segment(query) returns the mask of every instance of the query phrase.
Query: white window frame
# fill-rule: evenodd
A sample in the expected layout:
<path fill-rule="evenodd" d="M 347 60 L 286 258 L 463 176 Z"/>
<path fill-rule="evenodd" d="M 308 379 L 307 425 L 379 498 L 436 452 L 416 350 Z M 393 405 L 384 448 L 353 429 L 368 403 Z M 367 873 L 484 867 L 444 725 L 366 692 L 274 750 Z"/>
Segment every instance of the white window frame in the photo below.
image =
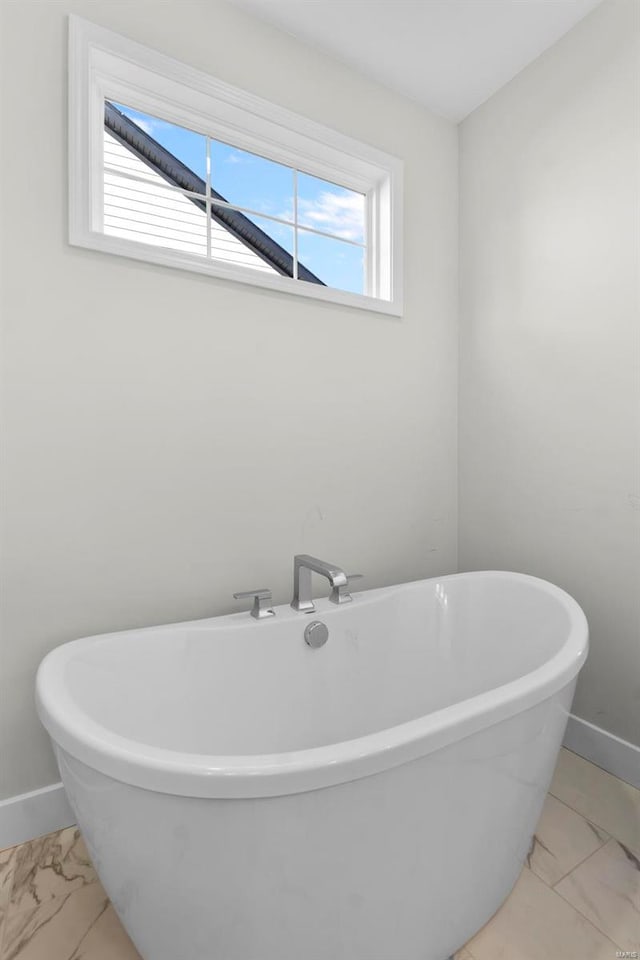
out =
<path fill-rule="evenodd" d="M 75 245 L 324 301 L 361 308 L 394 316 L 402 316 L 402 195 L 403 163 L 400 159 L 223 82 L 203 72 L 72 14 L 69 18 L 69 243 Z M 366 198 L 367 294 L 356 294 L 243 267 L 105 234 L 103 229 L 104 103 L 107 98 L 127 106 L 364 194 Z"/>

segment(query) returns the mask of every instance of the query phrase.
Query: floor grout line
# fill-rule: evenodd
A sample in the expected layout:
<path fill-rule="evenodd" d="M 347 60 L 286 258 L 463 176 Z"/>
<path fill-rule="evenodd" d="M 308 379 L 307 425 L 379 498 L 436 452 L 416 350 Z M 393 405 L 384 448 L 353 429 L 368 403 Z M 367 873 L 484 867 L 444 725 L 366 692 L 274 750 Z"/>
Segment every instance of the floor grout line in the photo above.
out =
<path fill-rule="evenodd" d="M 609 838 L 612 835 L 608 831 L 596 824 L 589 818 L 573 807 L 564 800 L 554 794 L 553 795 L 549 789 L 548 795 L 553 796 L 554 799 L 572 812 L 577 814 L 588 823 L 594 826 L 598 826 L 599 829 L 606 833 Z"/>
<path fill-rule="evenodd" d="M 617 941 L 614 941 L 610 935 L 600 927 L 590 918 L 585 915 L 582 910 L 569 900 L 559 891 L 554 889 L 555 893 L 576 912 L 581 916 L 612 943 L 617 950 L 623 950 L 623 944 Z M 595 851 L 591 856 L 593 856 L 599 851 Z"/>
<path fill-rule="evenodd" d="M 601 846 L 605 845 L 609 840 L 613 839 L 619 844 L 624 846 L 625 842 L 595 820 L 595 818 L 589 818 L 585 816 L 585 815 L 562 799 L 549 791 L 550 795 L 563 804 L 575 813 L 579 815 L 582 819 L 596 827 L 600 830 L 607 834 L 608 838 Z M 557 881 L 558 883 L 561 881 Z M 640 824 L 639 829 L 640 831 Z"/>
<path fill-rule="evenodd" d="M 613 940 L 610 936 L 588 917 L 574 904 L 570 901 L 556 888 L 559 884 L 582 866 L 593 856 L 600 852 L 604 846 L 612 840 L 623 846 L 622 841 L 593 818 L 589 818 L 562 798 L 557 796 L 550 788 L 549 792 L 556 800 L 594 826 L 606 833 L 609 839 L 600 844 L 597 849 L 584 858 L 554 884 L 548 886 L 566 903 L 612 943 L 618 949 L 623 950 L 623 944 Z M 606 774 L 618 783 L 637 789 L 585 758 L 581 757 L 580 759 Z M 579 753 L 574 755 L 580 757 Z"/>
<path fill-rule="evenodd" d="M 601 830 L 608 834 L 609 837 L 616 840 L 620 843 L 623 842 L 600 823 L 593 817 L 588 817 L 578 809 L 556 794 L 550 786 L 548 793 L 556 800 L 580 816 L 586 821 L 597 827 Z M 640 791 L 636 788 L 611 774 L 582 757 L 580 759 L 594 767 L 598 770 L 606 774 L 618 783 L 623 784 L 625 788 L 631 788 L 640 794 Z"/>
<path fill-rule="evenodd" d="M 616 839 L 607 834 L 607 839 L 602 841 L 598 847 L 579 861 L 569 870 L 553 884 L 547 883 L 542 876 L 541 879 L 554 891 L 556 886 L 569 876 L 595 854 L 601 850 L 611 839 Z"/>
<path fill-rule="evenodd" d="M 622 949 L 618 943 L 612 940 L 610 936 L 599 928 L 596 924 L 573 904 L 551 887 L 530 868 L 525 864 L 522 869 L 529 872 L 538 880 L 543 883 L 550 892 L 555 894 L 561 900 L 570 907 L 572 911 L 609 942 L 614 951 Z M 498 909 L 494 915 L 474 934 L 469 943 L 484 929 L 490 927 L 496 917 L 509 898 L 509 896 Z M 476 960 L 469 947 L 465 945 L 464 949 L 470 954 L 471 960 Z M 612 952 L 612 958 L 616 953 Z"/>
<path fill-rule="evenodd" d="M 550 883 L 545 877 L 539 875 L 533 868 L 529 862 L 533 847 L 524 864 L 548 886 L 552 889 L 565 878 L 575 869 L 588 859 L 611 839 L 614 839 L 611 834 L 602 827 L 597 828 L 606 834 L 607 839 L 601 841 L 599 846 L 577 863 L 554 883 Z M 549 790 L 546 797 L 550 796 L 567 809 L 578 816 L 592 827 L 598 826 L 585 816 L 555 795 Z M 540 824 L 540 818 L 533 835 L 533 840 L 541 843 L 537 832 L 537 828 Z"/>
<path fill-rule="evenodd" d="M 608 940 L 615 949 L 621 949 L 620 945 L 599 927 L 577 907 L 553 887 L 549 887 L 549 889 L 573 910 L 578 915 L 603 936 Z M 593 856 L 599 851 L 595 851 L 589 856 Z M 588 856 L 585 860 L 590 858 Z"/>

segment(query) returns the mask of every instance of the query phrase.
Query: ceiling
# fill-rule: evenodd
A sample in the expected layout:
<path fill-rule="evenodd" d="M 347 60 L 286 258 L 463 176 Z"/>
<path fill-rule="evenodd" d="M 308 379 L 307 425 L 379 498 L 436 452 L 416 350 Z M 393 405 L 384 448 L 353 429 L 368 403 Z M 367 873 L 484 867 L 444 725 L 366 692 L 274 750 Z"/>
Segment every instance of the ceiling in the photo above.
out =
<path fill-rule="evenodd" d="M 424 105 L 441 116 L 459 122 L 569 30 L 602 0 L 232 0 L 235 4 L 353 67 L 368 76 Z"/>

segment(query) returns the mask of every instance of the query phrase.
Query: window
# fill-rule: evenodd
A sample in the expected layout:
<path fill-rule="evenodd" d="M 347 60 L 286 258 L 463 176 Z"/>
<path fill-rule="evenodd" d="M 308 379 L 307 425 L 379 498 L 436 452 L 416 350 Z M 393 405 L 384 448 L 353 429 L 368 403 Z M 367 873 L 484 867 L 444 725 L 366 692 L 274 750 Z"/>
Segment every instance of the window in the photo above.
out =
<path fill-rule="evenodd" d="M 70 19 L 70 243 L 295 294 L 401 315 L 400 217 L 402 165 L 399 160 L 228 85 L 73 15 Z"/>
<path fill-rule="evenodd" d="M 103 230 L 107 235 L 204 256 L 212 260 L 361 294 L 366 291 L 365 195 L 329 182 L 121 105 L 106 100 L 104 121 Z"/>

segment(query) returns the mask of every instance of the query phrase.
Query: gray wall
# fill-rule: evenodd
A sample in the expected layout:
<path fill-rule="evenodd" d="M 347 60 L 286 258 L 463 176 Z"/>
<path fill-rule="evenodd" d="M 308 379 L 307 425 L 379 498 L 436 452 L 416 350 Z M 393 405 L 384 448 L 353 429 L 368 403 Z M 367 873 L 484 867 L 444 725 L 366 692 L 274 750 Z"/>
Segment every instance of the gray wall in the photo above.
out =
<path fill-rule="evenodd" d="M 2 238 L 3 436 L 2 637 L 0 675 L 0 798 L 57 780 L 53 758 L 32 706 L 34 672 L 41 657 L 56 644 L 89 633 L 235 610 L 231 591 L 268 584 L 279 602 L 289 600 L 293 552 L 307 550 L 368 574 L 367 587 L 456 570 L 457 128 L 221 2 L 70 1 L 2 3 Z M 405 315 L 402 321 L 311 302 L 78 249 L 66 244 L 66 15 L 72 11 L 405 159 Z"/>
<path fill-rule="evenodd" d="M 629 0 L 606 2 L 467 119 L 461 126 L 461 180 L 460 553 L 460 569 L 494 567 L 525 571 L 554 581 L 569 590 L 585 608 L 593 635 L 590 657 L 579 681 L 574 713 L 633 743 L 640 744 L 640 352 L 638 316 L 638 229 L 640 209 L 639 5 Z"/>

